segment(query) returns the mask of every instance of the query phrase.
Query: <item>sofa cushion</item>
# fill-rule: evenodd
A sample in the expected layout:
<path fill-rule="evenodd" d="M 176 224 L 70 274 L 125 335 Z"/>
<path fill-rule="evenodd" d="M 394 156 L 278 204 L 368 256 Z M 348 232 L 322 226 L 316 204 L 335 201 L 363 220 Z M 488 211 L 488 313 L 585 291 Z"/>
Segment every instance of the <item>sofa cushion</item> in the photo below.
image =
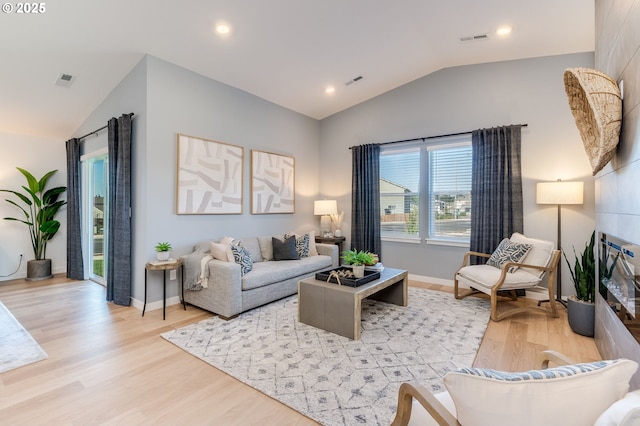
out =
<path fill-rule="evenodd" d="M 246 248 L 249 252 L 254 263 L 259 262 L 263 260 L 260 247 L 259 242 L 257 237 L 247 237 L 239 239 L 238 244 Z"/>
<path fill-rule="evenodd" d="M 459 422 L 465 426 L 484 425 L 513 425 L 516 418 L 519 426 L 555 424 L 561 419 L 563 425 L 592 425 L 605 410 L 628 392 L 630 379 L 639 365 L 632 360 L 620 359 L 618 360 L 571 365 L 542 370 L 534 370 L 522 373 L 508 373 L 482 369 L 463 369 L 446 374 L 443 380 L 446 387 L 454 401 Z"/>
<path fill-rule="evenodd" d="M 288 260 L 295 260 L 299 259 L 299 257 L 296 248 L 296 237 L 292 235 L 287 237 L 282 240 L 276 237 L 272 237 L 273 251 L 273 256 L 275 261 Z"/>
<path fill-rule="evenodd" d="M 319 255 L 317 256 L 310 256 L 306 258 L 297 260 L 288 260 L 264 262 L 257 263 L 253 265 L 253 270 L 248 274 L 242 277 L 242 290 L 249 290 L 300 276 L 305 274 L 309 274 L 332 266 L 332 258 L 329 256 Z"/>
<path fill-rule="evenodd" d="M 272 236 L 258 236 L 258 241 L 261 253 L 262 261 L 273 261 L 273 251 Z"/>

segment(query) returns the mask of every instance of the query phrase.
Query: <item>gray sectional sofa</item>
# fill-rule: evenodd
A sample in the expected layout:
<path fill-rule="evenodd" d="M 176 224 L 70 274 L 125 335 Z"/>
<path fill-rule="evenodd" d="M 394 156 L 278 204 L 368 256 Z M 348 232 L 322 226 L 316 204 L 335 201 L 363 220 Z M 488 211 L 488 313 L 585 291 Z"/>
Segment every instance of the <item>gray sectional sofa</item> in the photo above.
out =
<path fill-rule="evenodd" d="M 232 259 L 232 254 L 228 260 L 218 254 L 216 259 L 211 256 L 217 252 L 209 240 L 195 245 L 193 252 L 181 258 L 184 263 L 184 298 L 186 302 L 217 314 L 223 318 L 228 319 L 248 310 L 297 293 L 299 280 L 315 275 L 316 272 L 337 267 L 339 263 L 338 246 L 329 244 L 316 244 L 311 233 L 310 238 L 309 256 L 294 260 L 274 260 L 272 236 L 247 237 L 234 240 L 234 244 L 244 247 L 251 257 L 252 267 L 249 272 L 241 274 L 241 263 Z"/>

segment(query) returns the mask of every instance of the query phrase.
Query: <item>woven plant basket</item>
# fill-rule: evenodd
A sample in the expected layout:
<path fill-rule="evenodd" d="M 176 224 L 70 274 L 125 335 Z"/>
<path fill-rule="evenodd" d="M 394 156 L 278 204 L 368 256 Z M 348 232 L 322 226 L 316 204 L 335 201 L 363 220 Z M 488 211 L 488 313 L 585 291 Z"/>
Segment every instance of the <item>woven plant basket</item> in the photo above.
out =
<path fill-rule="evenodd" d="M 607 75 L 597 70 L 585 68 L 569 68 L 564 71 L 564 84 L 570 107 L 583 142 L 584 148 L 591 164 L 593 176 L 597 174 L 614 156 L 619 139 L 622 117 L 622 101 L 620 91 L 616 81 Z"/>

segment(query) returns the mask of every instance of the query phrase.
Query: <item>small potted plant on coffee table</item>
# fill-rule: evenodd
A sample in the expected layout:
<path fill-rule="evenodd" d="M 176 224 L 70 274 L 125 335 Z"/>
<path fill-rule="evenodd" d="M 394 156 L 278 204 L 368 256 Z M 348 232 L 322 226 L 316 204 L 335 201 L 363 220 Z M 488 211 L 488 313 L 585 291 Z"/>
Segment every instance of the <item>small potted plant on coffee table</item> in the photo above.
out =
<path fill-rule="evenodd" d="M 170 251 L 172 248 L 171 244 L 167 242 L 159 242 L 155 247 L 155 249 L 157 253 L 157 259 L 160 261 L 165 261 L 169 260 L 170 256 Z"/>
<path fill-rule="evenodd" d="M 364 275 L 364 271 L 365 265 L 374 265 L 376 262 L 376 257 L 373 253 L 367 252 L 360 250 L 353 249 L 344 251 L 342 255 L 342 259 L 347 265 L 351 265 L 355 278 L 362 278 Z"/>

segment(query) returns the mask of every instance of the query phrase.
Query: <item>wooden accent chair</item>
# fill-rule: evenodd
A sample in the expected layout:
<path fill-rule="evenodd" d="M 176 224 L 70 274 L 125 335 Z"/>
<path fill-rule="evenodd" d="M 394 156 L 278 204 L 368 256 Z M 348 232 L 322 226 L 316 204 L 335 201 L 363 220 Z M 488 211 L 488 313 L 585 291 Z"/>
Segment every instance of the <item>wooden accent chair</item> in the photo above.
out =
<path fill-rule="evenodd" d="M 468 296 L 483 293 L 490 296 L 491 304 L 491 320 L 498 321 L 521 312 L 531 310 L 541 310 L 555 317 L 559 317 L 554 290 L 554 283 L 560 256 L 560 250 L 555 250 L 555 244 L 549 241 L 525 237 L 519 233 L 514 233 L 509 240 L 505 239 L 492 255 L 470 251 L 465 254 L 462 265 L 454 275 L 454 294 L 456 299 L 461 299 Z M 515 308 L 498 313 L 498 301 L 507 299 L 512 300 L 517 299 L 516 290 L 521 289 L 533 289 L 536 288 L 548 289 L 549 309 L 543 306 L 531 306 Z M 525 250 L 526 255 L 519 261 L 515 261 L 507 254 L 499 253 L 500 249 L 504 247 L 524 246 L 531 247 Z M 490 259 L 484 265 L 469 265 L 470 256 L 477 256 Z M 545 273 L 548 273 L 547 287 L 541 286 Z"/>
<path fill-rule="evenodd" d="M 423 386 L 404 383 L 399 388 L 397 412 L 391 426 L 430 426 L 434 425 L 457 426 L 462 424 L 466 426 L 500 426 L 509 425 L 534 426 L 561 423 L 568 426 L 587 425 L 637 425 L 640 420 L 640 391 L 629 392 L 629 381 L 639 366 L 636 362 L 626 359 L 577 364 L 561 354 L 549 350 L 538 354 L 538 365 L 540 369 L 517 373 L 511 373 L 485 369 L 463 369 L 447 373 L 443 380 L 447 391 L 433 395 Z M 548 370 L 550 361 L 558 365 Z"/>

